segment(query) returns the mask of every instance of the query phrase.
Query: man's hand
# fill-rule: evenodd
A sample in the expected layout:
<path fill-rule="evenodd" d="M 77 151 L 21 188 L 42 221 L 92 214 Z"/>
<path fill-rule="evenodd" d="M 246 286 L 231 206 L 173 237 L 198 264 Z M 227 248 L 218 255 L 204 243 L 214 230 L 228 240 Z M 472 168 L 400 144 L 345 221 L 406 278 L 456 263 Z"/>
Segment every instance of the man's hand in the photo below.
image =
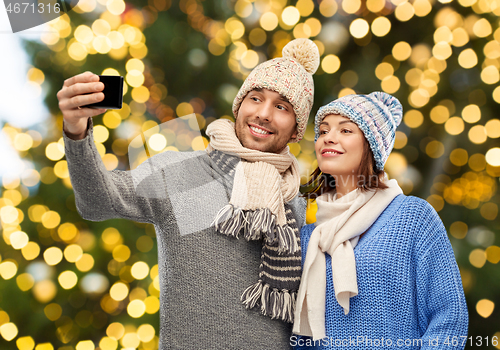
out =
<path fill-rule="evenodd" d="M 88 118 L 104 113 L 107 109 L 80 108 L 81 106 L 102 101 L 105 95 L 101 92 L 104 88 L 104 84 L 99 81 L 99 76 L 90 72 L 85 72 L 65 80 L 62 88 L 57 94 L 59 102 L 59 107 L 62 112 L 64 121 L 64 131 L 71 139 L 78 140 L 86 137 Z"/>

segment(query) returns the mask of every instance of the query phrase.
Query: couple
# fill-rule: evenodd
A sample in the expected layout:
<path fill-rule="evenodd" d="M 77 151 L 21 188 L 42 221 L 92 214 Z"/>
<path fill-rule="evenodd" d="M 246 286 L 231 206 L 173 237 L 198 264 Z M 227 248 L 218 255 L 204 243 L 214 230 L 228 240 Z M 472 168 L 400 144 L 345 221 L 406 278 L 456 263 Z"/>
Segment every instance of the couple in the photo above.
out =
<path fill-rule="evenodd" d="M 314 43 L 306 39 L 295 39 L 285 46 L 282 57 L 264 62 L 252 71 L 241 87 L 233 103 L 234 123 L 223 119 L 212 122 L 205 130 L 211 141 L 207 150 L 188 153 L 164 152 L 153 157 L 133 171 L 146 172 L 147 164 L 160 171 L 149 184 L 146 180 L 136 186 L 132 171 L 107 171 L 94 145 L 92 117 L 105 111 L 79 107 L 103 99 L 103 86 L 94 74 L 84 73 L 66 80 L 58 96 L 64 119 L 65 150 L 78 211 L 84 219 L 95 221 L 122 218 L 153 224 L 157 233 L 160 285 L 160 349 L 266 349 L 351 347 L 369 349 L 389 339 L 395 344 L 400 339 L 422 339 L 423 343 L 412 348 L 428 347 L 430 339 L 439 338 L 440 349 L 447 338 L 465 336 L 467 331 L 467 312 L 459 273 L 446 232 L 436 212 L 423 200 L 403 195 L 395 180 L 387 180 L 383 168 L 394 144 L 395 130 L 402 118 L 402 109 L 397 99 L 384 93 L 345 96 L 321 108 L 315 118 L 317 169 L 313 172 L 310 183 L 316 186 L 307 194 L 317 196 L 318 210 L 316 224 L 305 225 L 305 201 L 298 196 L 300 181 L 297 159 L 290 153 L 287 143 L 301 141 L 313 103 L 313 75 L 319 64 L 319 52 Z M 355 338 L 359 343 L 334 344 L 336 339 Z M 166 194 L 160 197 L 144 195 L 159 188 Z"/>

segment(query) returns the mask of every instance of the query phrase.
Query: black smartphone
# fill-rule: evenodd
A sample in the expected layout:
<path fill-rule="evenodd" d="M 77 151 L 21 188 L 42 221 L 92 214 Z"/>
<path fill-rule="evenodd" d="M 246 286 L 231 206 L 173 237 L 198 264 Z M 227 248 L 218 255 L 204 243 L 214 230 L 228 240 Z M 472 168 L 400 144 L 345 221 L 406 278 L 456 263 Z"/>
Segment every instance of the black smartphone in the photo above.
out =
<path fill-rule="evenodd" d="M 123 94 L 123 76 L 117 76 L 99 75 L 99 81 L 104 84 L 104 90 L 102 91 L 104 94 L 104 100 L 99 102 L 83 106 L 81 107 L 90 108 L 120 109 L 122 108 Z"/>

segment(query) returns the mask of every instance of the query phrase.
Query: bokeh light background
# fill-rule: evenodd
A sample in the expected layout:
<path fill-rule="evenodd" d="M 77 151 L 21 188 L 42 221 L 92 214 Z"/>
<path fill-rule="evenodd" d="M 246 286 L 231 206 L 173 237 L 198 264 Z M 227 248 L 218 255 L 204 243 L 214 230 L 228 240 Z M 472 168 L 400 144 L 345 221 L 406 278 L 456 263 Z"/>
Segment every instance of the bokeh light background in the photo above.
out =
<path fill-rule="evenodd" d="M 321 64 L 315 76 L 315 111 L 322 105 L 342 95 L 380 90 L 396 95 L 404 106 L 404 119 L 397 133 L 395 148 L 385 167 L 391 178 L 397 178 L 405 193 L 427 199 L 438 211 L 448 231 L 461 272 L 470 315 L 468 348 L 482 336 L 482 347 L 500 349 L 500 228 L 498 216 L 500 163 L 500 0 L 304 0 L 170 1 L 81 0 L 73 11 L 49 23 L 50 31 L 42 33 L 41 42 L 25 41 L 25 47 L 33 62 L 26 76 L 31 88 L 48 93 L 45 102 L 51 114 L 44 122 L 24 130 L 5 123 L 1 128 L 23 160 L 24 170 L 2 176 L 0 206 L 0 348 L 23 350 L 73 350 L 158 349 L 159 287 L 154 226 L 117 219 L 98 223 L 82 220 L 76 210 L 64 152 L 61 115 L 55 97 L 65 78 L 89 70 L 99 74 L 118 74 L 125 77 L 124 108 L 94 118 L 96 145 L 108 170 L 129 170 L 128 147 L 134 137 L 176 117 L 195 113 L 203 136 L 196 132 L 198 125 L 151 136 L 145 141 L 152 151 L 204 149 L 207 141 L 204 131 L 209 122 L 221 117 L 231 119 L 231 103 L 244 78 L 259 63 L 276 56 L 290 39 L 304 37 L 315 41 L 321 53 Z M 303 184 L 316 164 L 313 145 L 314 133 L 310 123 L 303 141 L 289 146 L 300 162 Z M 315 203 L 309 203 L 308 222 L 315 221 Z"/>

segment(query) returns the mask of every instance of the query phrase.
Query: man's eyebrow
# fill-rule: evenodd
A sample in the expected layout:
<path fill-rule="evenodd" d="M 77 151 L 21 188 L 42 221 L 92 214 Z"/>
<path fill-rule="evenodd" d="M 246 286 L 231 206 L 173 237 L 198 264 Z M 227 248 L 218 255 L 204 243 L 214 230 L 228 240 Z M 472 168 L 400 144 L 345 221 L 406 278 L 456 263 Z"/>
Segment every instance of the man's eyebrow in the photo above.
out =
<path fill-rule="evenodd" d="M 291 104 L 288 99 L 284 96 L 280 94 L 280 97 L 279 95 L 278 99 L 288 103 Z M 250 91 L 263 92 L 263 88 L 258 87 L 253 89 Z"/>
<path fill-rule="evenodd" d="M 279 99 L 283 101 L 291 104 L 287 98 L 285 96 L 281 95 L 280 95 Z"/>

